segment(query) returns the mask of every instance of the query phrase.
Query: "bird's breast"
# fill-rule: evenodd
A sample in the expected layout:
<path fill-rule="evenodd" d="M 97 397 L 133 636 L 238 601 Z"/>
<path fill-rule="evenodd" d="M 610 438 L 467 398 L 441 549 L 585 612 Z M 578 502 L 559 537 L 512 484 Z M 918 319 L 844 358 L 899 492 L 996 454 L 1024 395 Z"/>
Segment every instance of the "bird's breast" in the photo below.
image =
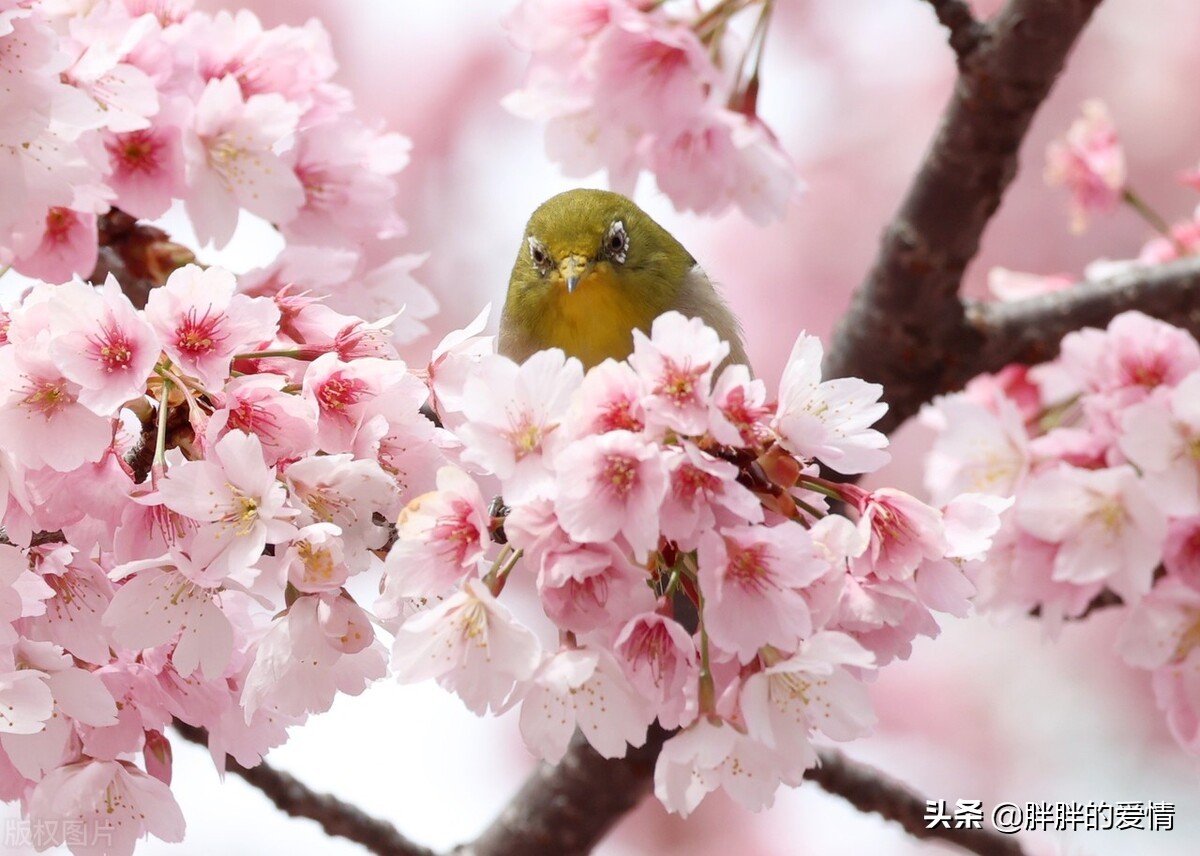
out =
<path fill-rule="evenodd" d="M 576 356 L 588 369 L 608 358 L 623 359 L 632 352 L 632 330 L 636 328 L 648 331 L 655 315 L 650 300 L 639 301 L 629 287 L 621 283 L 613 272 L 606 270 L 593 270 L 571 294 L 563 286 L 554 286 L 546 297 L 546 305 L 543 314 L 543 338 L 548 347 L 558 347 L 570 356 Z"/>

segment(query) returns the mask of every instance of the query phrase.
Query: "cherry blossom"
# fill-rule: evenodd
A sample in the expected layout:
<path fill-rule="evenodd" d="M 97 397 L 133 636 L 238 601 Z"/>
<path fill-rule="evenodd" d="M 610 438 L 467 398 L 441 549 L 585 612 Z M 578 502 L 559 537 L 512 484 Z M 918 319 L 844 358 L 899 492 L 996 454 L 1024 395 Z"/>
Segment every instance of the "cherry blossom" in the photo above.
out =
<path fill-rule="evenodd" d="M 715 215 L 735 204 L 759 223 L 779 218 L 801 188 L 793 165 L 776 138 L 756 115 L 754 76 L 744 76 L 750 47 L 729 36 L 728 20 L 740 7 L 718 7 L 709 14 L 689 16 L 669 5 L 573 0 L 553 5 L 542 0 L 522 0 L 506 20 L 511 39 L 531 56 L 523 87 L 504 98 L 505 107 L 520 117 L 546 122 L 546 150 L 569 175 L 583 176 L 605 168 L 612 188 L 630 194 L 642 169 L 654 173 L 659 187 L 680 208 Z"/>
<path fill-rule="evenodd" d="M 850 637 L 842 633 L 824 631 L 806 640 L 792 657 L 775 663 L 746 679 L 740 694 L 740 704 L 750 736 L 776 750 L 785 758 L 801 767 L 811 766 L 817 759 L 809 738 L 814 731 L 836 740 L 848 740 L 867 734 L 875 721 L 865 685 L 847 670 L 847 666 L 869 669 L 874 660 L 872 655 Z"/>
<path fill-rule="evenodd" d="M 1106 107 L 1099 100 L 1091 100 L 1083 104 L 1083 116 L 1072 124 L 1065 139 L 1053 142 L 1048 148 L 1045 175 L 1048 184 L 1066 186 L 1071 195 L 1071 229 L 1077 233 L 1085 231 L 1090 214 L 1107 212 L 1116 207 L 1125 188 L 1126 174 L 1124 154 Z"/>
<path fill-rule="evenodd" d="M 588 543 L 607 541 L 620 533 L 628 540 L 636 555 L 643 555 L 657 544 L 658 510 L 667 488 L 666 466 L 656 448 L 628 431 L 613 431 L 601 435 L 584 438 L 559 454 L 555 464 L 558 475 L 555 508 L 564 528 L 572 538 Z"/>
<path fill-rule="evenodd" d="M 701 537 L 699 549 L 700 581 L 707 595 L 704 610 L 705 623 L 715 644 L 746 662 L 755 657 L 760 646 L 771 645 L 790 651 L 812 631 L 811 617 L 801 589 L 827 572 L 830 567 L 816 555 L 810 540 L 801 527 L 783 526 L 735 526 L 707 532 Z"/>
<path fill-rule="evenodd" d="M 869 427 L 886 412 L 886 405 L 877 401 L 882 391 L 880 386 L 852 378 L 822 381 L 820 371 L 823 349 L 818 339 L 802 333 L 795 343 L 780 383 L 779 408 L 772 424 L 785 448 L 801 457 L 818 459 L 839 472 L 853 474 L 873 470 L 887 462 L 889 455 L 883 449 L 887 441 L 881 433 Z"/>
<path fill-rule="evenodd" d="M 245 96 L 235 77 L 227 76 L 210 80 L 196 104 L 192 132 L 183 137 L 189 172 L 187 206 L 200 242 L 224 246 L 233 235 L 241 207 L 272 222 L 285 222 L 293 218 L 304 200 L 303 188 L 292 169 L 291 158 L 283 156 L 275 150 L 297 128 L 299 109 L 276 93 Z"/>
<path fill-rule="evenodd" d="M 568 649 L 546 659 L 533 678 L 533 686 L 522 702 L 520 722 L 522 734 L 528 747 L 545 760 L 556 763 L 565 754 L 571 736 L 577 724 L 588 741 L 603 757 L 623 757 L 628 746 L 641 746 L 645 742 L 646 728 L 651 718 L 644 701 L 630 686 L 612 654 L 602 649 Z"/>
<path fill-rule="evenodd" d="M 737 729 L 734 725 L 702 718 L 666 742 L 657 760 L 654 778 L 655 795 L 667 809 L 687 817 L 706 795 L 719 787 L 745 808 L 756 811 L 770 806 L 781 780 L 795 785 L 801 780 L 797 770 L 786 770 L 777 753 Z"/>
<path fill-rule="evenodd" d="M 388 590 L 406 597 L 439 595 L 474 569 L 486 552 L 488 536 L 487 513 L 482 496 L 474 480 L 456 468 L 444 467 L 437 474 L 438 490 L 412 499 L 402 512 L 397 523 L 398 542 L 389 553 L 386 562 Z"/>
<path fill-rule="evenodd" d="M 667 312 L 654 320 L 650 338 L 639 330 L 633 330 L 633 352 L 629 358 L 629 364 L 641 377 L 648 392 L 642 403 L 648 425 L 657 431 L 668 430 L 691 435 L 704 434 L 709 416 L 709 395 L 713 374 L 729 352 L 729 346 L 699 319 L 689 319 L 677 312 Z"/>
<path fill-rule="evenodd" d="M 287 491 L 264 461 L 261 444 L 256 436 L 230 431 L 213 446 L 211 460 L 184 461 L 161 481 L 158 498 L 168 508 L 201 523 L 190 544 L 192 557 L 204 580 L 219 580 L 230 573 L 250 567 L 261 554 L 265 545 L 283 542 L 295 532 L 290 520 L 297 516 L 297 510 L 286 506 Z"/>
<path fill-rule="evenodd" d="M 502 480 L 508 500 L 518 503 L 549 494 L 553 483 L 553 457 L 565 438 L 559 429 L 570 397 L 583 378 L 582 366 L 577 359 L 567 359 L 560 350 L 553 349 L 535 354 L 519 366 L 504 358 L 497 357 L 482 363 L 464 387 L 463 415 L 467 421 L 458 432 L 465 444 L 463 459 L 484 467 Z"/>
<path fill-rule="evenodd" d="M 149 833 L 164 841 L 175 842 L 183 840 L 185 824 L 182 813 L 166 785 L 126 762 L 84 760 L 58 769 L 48 774 L 32 792 L 29 808 L 31 821 L 46 829 L 55 844 L 66 843 L 72 852 L 81 855 L 96 852 L 96 848 L 87 842 L 101 843 L 105 852 L 117 856 L 132 854 L 137 840 Z"/>
<path fill-rule="evenodd" d="M 532 677 L 541 660 L 541 649 L 533 633 L 517 622 L 480 581 L 468 579 L 457 593 L 445 599 L 437 606 L 408 618 L 397 632 L 392 658 L 392 670 L 400 680 L 413 682 L 436 677 L 442 685 L 458 694 L 469 709 L 481 716 L 488 708 L 497 713 L 513 705 L 518 687 Z"/>
<path fill-rule="evenodd" d="M 270 300 L 235 294 L 236 282 L 231 273 L 219 268 L 202 269 L 188 264 L 172 273 L 164 286 L 151 292 L 145 311 L 146 318 L 157 333 L 165 352 L 187 373 L 197 378 L 206 385 L 219 388 L 228 374 L 233 355 L 272 339 L 279 319 L 278 310 Z"/>

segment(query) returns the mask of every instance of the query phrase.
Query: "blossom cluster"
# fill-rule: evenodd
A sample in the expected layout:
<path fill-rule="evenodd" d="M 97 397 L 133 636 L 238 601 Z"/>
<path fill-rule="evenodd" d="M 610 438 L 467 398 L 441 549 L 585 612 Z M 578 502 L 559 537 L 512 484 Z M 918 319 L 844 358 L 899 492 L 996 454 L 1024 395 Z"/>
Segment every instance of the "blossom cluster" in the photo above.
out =
<path fill-rule="evenodd" d="M 393 520 L 411 483 L 430 484 L 451 442 L 420 410 L 428 388 L 400 359 L 380 328 L 283 290 L 273 298 L 238 293 L 232 273 L 190 265 L 176 270 L 138 311 L 111 277 L 101 289 L 83 283 L 39 284 L 2 320 L 0 342 L 0 497 L 4 535 L 0 550 L 0 795 L 23 801 L 33 822 L 61 834 L 81 830 L 67 845 L 104 840 L 107 854 L 128 853 L 142 833 L 179 841 L 184 822 L 170 792 L 170 745 L 164 733 L 175 719 L 207 730 L 213 760 L 222 769 L 227 755 L 250 767 L 310 713 L 327 710 L 337 692 L 356 694 L 387 671 L 387 653 L 370 614 L 347 590 L 350 578 L 379 568 Z"/>
<path fill-rule="evenodd" d="M 758 66 L 772 4 L 721 0 L 705 8 L 628 0 L 522 0 L 508 18 L 508 31 L 514 43 L 531 57 L 523 87 L 506 98 L 504 104 L 520 117 L 547 122 L 547 150 L 569 175 L 581 177 L 604 168 L 612 188 L 631 196 L 638 174 L 644 170 L 653 174 L 660 190 L 680 209 L 715 215 L 734 205 L 759 223 L 780 217 L 801 188 L 793 165 L 770 130 L 757 116 Z M 758 5 L 758 22 L 747 44 L 740 43 L 728 20 L 748 5 Z"/>
<path fill-rule="evenodd" d="M 1111 212 L 1122 201 L 1126 188 L 1126 163 L 1116 129 L 1103 102 L 1093 98 L 1083 104 L 1083 116 L 1071 125 L 1064 139 L 1054 140 L 1047 148 L 1045 178 L 1050 185 L 1063 185 L 1070 192 L 1071 230 L 1077 234 L 1085 231 L 1090 214 Z"/>
<path fill-rule="evenodd" d="M 409 276 L 417 260 L 404 258 L 371 272 L 365 251 L 372 242 L 398 234 L 404 226 L 394 210 L 395 174 L 407 162 L 409 142 L 396 133 L 382 133 L 354 116 L 351 94 L 330 81 L 336 68 L 325 29 L 314 20 L 301 27 L 264 28 L 251 12 L 209 14 L 192 10 L 190 0 L 103 0 L 87 3 L 0 3 L 0 71 L 7 83 L 0 91 L 0 185 L 6 189 L 0 217 L 0 262 L 31 278 L 56 283 L 91 274 L 97 260 L 97 219 L 114 207 L 140 220 L 160 217 L 174 204 L 181 204 L 201 243 L 227 244 L 244 212 L 275 224 L 289 245 L 274 265 L 257 276 L 260 294 L 286 283 L 336 294 L 331 305 L 372 318 L 410 304 L 406 324 L 432 314 L 432 297 Z M 391 292 L 391 308 L 379 314 L 372 302 Z"/>
<path fill-rule="evenodd" d="M 686 815 L 709 792 L 720 787 L 751 809 L 769 805 L 780 783 L 796 784 L 817 759 L 813 739 L 847 740 L 866 733 L 874 719 L 865 684 L 879 666 L 908 654 L 914 637 L 938 633 L 934 611 L 964 614 L 973 589 L 963 570 L 986 549 L 1007 502 L 983 495 L 961 495 L 938 509 L 890 487 L 872 491 L 824 478 L 818 464 L 847 475 L 872 471 L 888 460 L 884 436 L 869 426 L 885 412 L 878 386 L 856 379 L 821 381 L 819 340 L 803 334 L 795 345 L 774 401 L 744 365 L 723 366 L 729 347 L 701 322 L 670 311 L 656 320 L 648 337 L 637 330 L 628 360 L 606 361 L 587 372 L 557 349 L 539 352 L 522 364 L 478 350 L 468 372 L 461 371 L 466 341 L 444 356 L 431 375 L 442 421 L 461 443 L 458 463 L 439 470 L 436 490 L 412 499 L 401 513 L 376 614 L 396 633 L 391 665 L 402 681 L 435 678 L 478 714 L 520 707 L 521 732 L 530 751 L 551 762 L 561 758 L 576 727 L 602 756 L 615 757 L 644 742 L 651 722 L 675 730 L 658 758 L 654 790 L 665 806 Z"/>
<path fill-rule="evenodd" d="M 1200 498 L 1200 345 L 1190 333 L 1134 311 L 1118 315 L 1105 330 L 1087 329 L 1065 336 L 1059 358 L 1034 368 L 1011 365 L 995 375 L 975 378 L 963 393 L 938 400 L 923 415 L 939 432 L 925 475 L 934 500 L 965 490 L 1016 498 L 986 559 L 967 570 L 978 589 L 977 606 L 999 614 L 1020 615 L 1036 610 L 1052 629 L 1105 605 L 1118 604 L 1125 617 L 1115 648 L 1128 664 L 1151 671 L 1155 696 L 1177 740 L 1190 751 L 1200 751 Z"/>

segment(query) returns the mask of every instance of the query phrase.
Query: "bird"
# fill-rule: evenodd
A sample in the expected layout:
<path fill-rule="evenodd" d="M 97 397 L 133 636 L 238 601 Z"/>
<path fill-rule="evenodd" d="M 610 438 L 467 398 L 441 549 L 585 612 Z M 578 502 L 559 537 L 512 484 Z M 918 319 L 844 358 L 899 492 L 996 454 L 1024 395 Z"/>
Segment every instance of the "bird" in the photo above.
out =
<path fill-rule="evenodd" d="M 498 352 L 520 363 L 537 351 L 555 347 L 580 360 L 586 370 L 610 358 L 621 361 L 632 353 L 635 328 L 648 335 L 656 317 L 671 310 L 703 321 L 728 343 L 731 351 L 723 364 L 748 364 L 739 323 L 707 275 L 680 242 L 627 197 L 612 191 L 578 188 L 555 195 L 539 206 L 528 220 L 515 262 L 499 324 Z"/>

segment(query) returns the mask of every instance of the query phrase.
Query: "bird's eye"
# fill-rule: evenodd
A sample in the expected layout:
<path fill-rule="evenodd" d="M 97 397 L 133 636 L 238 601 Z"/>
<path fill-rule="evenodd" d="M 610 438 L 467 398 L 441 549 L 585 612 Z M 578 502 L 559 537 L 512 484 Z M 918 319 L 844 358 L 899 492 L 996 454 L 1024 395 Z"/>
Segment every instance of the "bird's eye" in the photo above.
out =
<path fill-rule="evenodd" d="M 614 261 L 618 263 L 625 263 L 629 240 L 623 222 L 618 220 L 612 223 L 605 236 L 603 246 L 605 253 Z"/>
<path fill-rule="evenodd" d="M 548 253 L 543 245 L 535 237 L 528 237 L 528 244 L 531 258 L 534 264 L 539 271 L 544 274 L 549 271 L 551 261 Z"/>

